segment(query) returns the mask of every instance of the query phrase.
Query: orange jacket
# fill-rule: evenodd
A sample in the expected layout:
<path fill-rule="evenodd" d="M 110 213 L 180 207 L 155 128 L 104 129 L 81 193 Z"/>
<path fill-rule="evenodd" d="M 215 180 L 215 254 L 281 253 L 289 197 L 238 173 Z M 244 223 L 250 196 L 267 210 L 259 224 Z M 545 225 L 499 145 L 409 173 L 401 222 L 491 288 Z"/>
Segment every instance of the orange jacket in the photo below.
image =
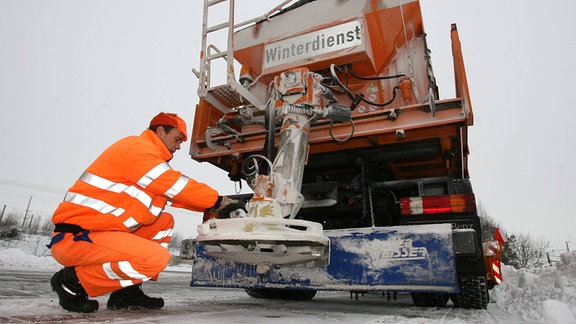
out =
<path fill-rule="evenodd" d="M 168 162 L 173 156 L 154 131 L 146 130 L 139 136 L 131 136 L 120 140 L 104 151 L 86 170 L 67 193 L 63 201 L 56 210 L 52 219 L 54 223 L 66 223 L 78 225 L 88 230 L 133 231 L 141 226 L 153 223 L 169 201 L 173 206 L 201 212 L 215 204 L 218 198 L 218 193 L 210 187 L 191 179 L 170 167 Z"/>

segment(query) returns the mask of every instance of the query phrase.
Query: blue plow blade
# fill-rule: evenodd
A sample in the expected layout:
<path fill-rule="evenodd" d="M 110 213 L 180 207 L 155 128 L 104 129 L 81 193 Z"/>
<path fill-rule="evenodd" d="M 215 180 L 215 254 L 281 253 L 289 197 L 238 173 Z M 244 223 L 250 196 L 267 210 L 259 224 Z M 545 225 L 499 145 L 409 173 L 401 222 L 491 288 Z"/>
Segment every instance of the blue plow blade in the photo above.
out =
<path fill-rule="evenodd" d="M 450 224 L 429 225 L 359 228 L 353 229 L 327 230 L 323 232 L 330 239 L 329 254 L 329 264 L 319 266 L 312 262 L 287 265 L 261 265 L 247 264 L 213 257 L 206 254 L 204 244 L 195 242 L 191 286 L 239 288 L 277 288 L 354 291 L 397 291 L 447 293 L 457 293 L 459 289 L 457 278 L 451 228 Z"/>

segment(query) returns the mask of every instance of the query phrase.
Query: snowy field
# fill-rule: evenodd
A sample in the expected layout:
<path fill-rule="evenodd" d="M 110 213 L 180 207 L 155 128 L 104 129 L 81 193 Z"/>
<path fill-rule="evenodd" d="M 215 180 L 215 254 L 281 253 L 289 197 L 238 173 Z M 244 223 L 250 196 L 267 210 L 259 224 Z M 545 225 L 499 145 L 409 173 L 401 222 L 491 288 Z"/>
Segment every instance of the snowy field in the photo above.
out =
<path fill-rule="evenodd" d="M 268 301 L 249 298 L 242 290 L 193 288 L 187 286 L 190 269 L 189 265 L 169 266 L 158 282 L 145 284 L 145 289 L 151 296 L 163 296 L 166 301 L 166 307 L 160 311 L 140 313 L 132 311 L 122 312 L 112 312 L 105 309 L 106 296 L 98 297 L 101 307 L 97 314 L 74 314 L 60 310 L 56 296 L 49 290 L 48 277 L 61 267 L 50 256 L 44 245 L 47 241 L 46 237 L 31 235 L 20 241 L 0 241 L 0 269 L 2 280 L 0 291 L 0 322 L 72 322 L 76 323 L 89 322 L 157 323 L 168 321 L 174 323 L 194 322 L 199 323 L 294 323 L 327 323 L 331 322 L 364 323 L 576 323 L 576 252 L 565 253 L 555 265 L 537 269 L 519 270 L 504 266 L 504 283 L 490 291 L 491 300 L 487 311 L 455 309 L 451 307 L 426 309 L 413 306 L 408 295 L 399 295 L 398 301 L 388 302 L 380 296 L 363 296 L 357 301 L 351 301 L 348 295 L 341 293 L 320 292 L 312 301 L 302 302 Z"/>

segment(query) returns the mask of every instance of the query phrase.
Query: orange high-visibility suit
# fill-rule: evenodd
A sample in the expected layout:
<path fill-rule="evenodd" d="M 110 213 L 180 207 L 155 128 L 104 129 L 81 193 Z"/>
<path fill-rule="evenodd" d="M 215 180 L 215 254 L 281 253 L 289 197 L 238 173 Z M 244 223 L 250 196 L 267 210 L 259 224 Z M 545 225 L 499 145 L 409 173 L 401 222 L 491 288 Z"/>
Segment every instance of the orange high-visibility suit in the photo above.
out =
<path fill-rule="evenodd" d="M 52 255 L 61 264 L 67 267 L 75 267 L 78 278 L 89 296 L 97 296 L 154 278 L 168 265 L 170 257 L 167 247 L 171 238 L 174 222 L 172 215 L 162 211 L 169 201 L 173 206 L 201 212 L 215 205 L 218 199 L 218 193 L 210 187 L 187 177 L 169 166 L 168 162 L 173 156 L 153 130 L 146 130 L 139 136 L 131 136 L 114 143 L 96 159 L 69 190 L 53 216 L 53 223 L 75 224 L 84 231 L 77 233 L 55 233 L 52 246 Z"/>

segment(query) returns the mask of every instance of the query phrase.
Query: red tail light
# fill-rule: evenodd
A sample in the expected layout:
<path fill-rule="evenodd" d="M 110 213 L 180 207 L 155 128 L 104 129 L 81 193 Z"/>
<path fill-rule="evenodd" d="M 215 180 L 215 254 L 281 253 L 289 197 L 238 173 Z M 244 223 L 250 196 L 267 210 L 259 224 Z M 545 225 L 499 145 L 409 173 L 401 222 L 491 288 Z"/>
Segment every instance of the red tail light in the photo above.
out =
<path fill-rule="evenodd" d="M 417 215 L 428 214 L 451 213 L 476 212 L 475 198 L 473 193 L 467 194 L 460 194 L 441 196 L 413 197 L 405 197 L 400 199 L 402 215 Z"/>

